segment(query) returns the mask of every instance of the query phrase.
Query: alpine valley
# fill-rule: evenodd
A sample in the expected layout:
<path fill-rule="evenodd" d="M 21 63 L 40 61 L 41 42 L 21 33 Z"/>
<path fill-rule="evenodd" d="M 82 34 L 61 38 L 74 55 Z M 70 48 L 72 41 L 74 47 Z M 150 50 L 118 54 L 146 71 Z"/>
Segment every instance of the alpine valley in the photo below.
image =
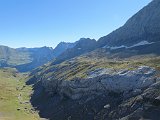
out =
<path fill-rule="evenodd" d="M 20 119 L 33 120 L 45 119 L 52 120 L 160 120 L 160 0 L 154 0 L 134 15 L 121 27 L 109 34 L 97 40 L 88 38 L 83 38 L 73 43 L 60 42 L 54 49 L 50 47 L 32 48 L 16 48 L 16 49 L 5 46 L 0 46 L 0 89 L 3 90 L 0 94 L 0 120 L 22 120 Z"/>

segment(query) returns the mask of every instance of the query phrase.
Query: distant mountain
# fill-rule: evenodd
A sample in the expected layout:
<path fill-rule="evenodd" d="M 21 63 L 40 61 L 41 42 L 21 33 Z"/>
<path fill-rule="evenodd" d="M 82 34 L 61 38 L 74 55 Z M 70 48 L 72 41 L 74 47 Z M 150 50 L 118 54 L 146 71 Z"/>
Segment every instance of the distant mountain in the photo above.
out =
<path fill-rule="evenodd" d="M 0 65 L 1 67 L 14 66 L 22 64 L 28 63 L 32 61 L 30 58 L 30 55 L 27 51 L 23 52 L 16 49 L 10 48 L 6 46 L 0 46 Z"/>
<path fill-rule="evenodd" d="M 16 49 L 10 48 L 6 46 L 0 46 L 0 67 L 14 67 L 18 69 L 19 71 L 23 72 L 31 70 L 46 63 L 54 58 L 53 49 L 49 47 L 33 48 L 20 48 Z"/>
<path fill-rule="evenodd" d="M 27 53 L 29 54 L 29 58 L 27 59 L 30 59 L 31 62 L 19 65 L 16 66 L 17 69 L 22 72 L 29 71 L 46 63 L 54 59 L 55 57 L 55 55 L 53 53 L 54 49 L 50 47 L 48 47 L 44 46 L 46 47 L 34 48 L 21 48 L 15 49 L 19 52 Z"/>
<path fill-rule="evenodd" d="M 75 42 L 77 44 L 72 48 L 68 49 L 58 56 L 53 63 L 54 64 L 56 64 L 64 61 L 75 57 L 91 51 L 97 48 L 96 41 L 96 40 L 88 38 L 81 38 L 79 41 Z"/>
<path fill-rule="evenodd" d="M 125 25 L 114 31 L 108 35 L 103 37 L 98 40 L 98 46 L 101 47 L 107 46 L 110 47 L 115 47 L 124 45 L 125 46 L 132 46 L 135 44 L 137 44 L 143 41 L 150 43 L 156 42 L 160 42 L 160 5 L 160 1 L 158 0 L 153 0 L 149 5 L 145 7 L 132 17 L 127 21 Z"/>
<path fill-rule="evenodd" d="M 76 47 L 74 46 L 78 43 L 77 42 L 71 43 L 64 42 L 60 42 L 55 48 L 53 52 L 54 56 L 57 57 L 58 56 L 68 49 L 71 48 Z"/>
<path fill-rule="evenodd" d="M 68 49 L 75 47 L 75 46 L 77 43 L 78 42 L 72 43 L 61 42 L 54 49 L 51 47 L 46 47 L 46 46 L 38 48 L 26 48 L 24 47 L 15 49 L 7 46 L 0 46 L 0 67 L 14 67 L 18 69 L 19 71 L 24 72 L 29 71 L 46 63 L 54 59 Z"/>

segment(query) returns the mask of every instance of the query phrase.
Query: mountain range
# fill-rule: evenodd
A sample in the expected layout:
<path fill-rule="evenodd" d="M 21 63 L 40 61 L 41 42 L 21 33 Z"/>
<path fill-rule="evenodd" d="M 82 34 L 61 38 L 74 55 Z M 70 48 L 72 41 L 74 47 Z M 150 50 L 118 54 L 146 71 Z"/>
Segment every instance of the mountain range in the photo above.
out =
<path fill-rule="evenodd" d="M 25 72 L 29 71 L 46 63 L 54 59 L 66 50 L 75 46 L 76 43 L 69 43 L 61 42 L 54 49 L 50 47 L 46 47 L 46 46 L 38 48 L 24 48 L 26 47 L 20 48 L 16 48 L 16 49 L 8 47 L 9 46 L 0 46 L 0 67 L 14 67 L 21 72 Z"/>
<path fill-rule="evenodd" d="M 15 49 L 4 46 L 0 46 L 0 61 L 1 67 L 15 67 L 21 72 L 25 72 L 29 71 L 26 84 L 29 85 L 33 85 L 34 92 L 31 96 L 31 100 L 32 105 L 42 118 L 46 118 L 52 120 L 128 120 L 136 120 L 143 119 L 160 120 L 160 49 L 160 0 L 154 0 L 134 15 L 121 27 L 109 34 L 97 40 L 88 38 L 83 38 L 73 43 L 60 42 L 55 49 L 47 47 L 37 48 L 19 48 Z"/>
<path fill-rule="evenodd" d="M 135 54 L 146 54 L 151 53 L 160 54 L 160 52 L 156 50 L 159 48 L 160 42 L 160 23 L 159 25 L 160 17 L 159 18 L 160 11 L 160 7 L 159 9 L 160 1 L 158 0 L 153 0 L 149 5 L 145 7 L 127 21 L 123 26 L 109 34 L 109 35 L 102 37 L 98 40 L 97 41 L 93 39 L 86 38 L 82 38 L 79 40 L 73 43 L 67 43 L 63 42 L 59 43 L 55 49 L 49 47 L 35 48 L 18 48 L 16 49 L 10 48 L 6 46 L 0 46 L 0 63 L 1 67 L 15 67 L 20 71 L 29 71 L 46 63 L 50 61 L 54 61 L 53 64 L 56 64 L 75 57 L 97 49 L 100 48 L 104 48 L 113 53 L 122 51 L 125 55 L 127 51 L 127 53 L 132 55 Z"/>

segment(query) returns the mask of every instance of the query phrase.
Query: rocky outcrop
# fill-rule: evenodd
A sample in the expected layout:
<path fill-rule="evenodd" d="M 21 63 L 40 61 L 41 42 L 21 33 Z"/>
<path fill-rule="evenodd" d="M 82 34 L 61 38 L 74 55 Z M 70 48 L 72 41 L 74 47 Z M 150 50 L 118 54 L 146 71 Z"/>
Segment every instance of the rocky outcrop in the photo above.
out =
<path fill-rule="evenodd" d="M 88 76 L 84 79 L 80 79 L 76 78 L 72 80 L 57 80 L 53 78 L 51 79 L 44 77 L 39 77 L 37 83 L 34 84 L 34 93 L 31 99 L 32 105 L 38 109 L 42 117 L 49 118 L 52 120 L 62 120 L 66 119 L 75 120 L 82 120 L 80 119 L 87 120 L 114 120 L 118 119 L 127 120 L 133 119 L 137 120 L 141 118 L 151 119 L 156 120 L 160 117 L 157 110 L 159 109 L 160 103 L 160 81 L 158 77 L 157 78 L 157 73 L 155 69 L 147 66 L 141 66 L 133 70 L 129 70 L 125 69 L 115 71 L 114 69 L 99 68 L 92 71 L 88 71 Z"/>
<path fill-rule="evenodd" d="M 130 99 L 126 99 L 115 109 L 110 111 L 109 116 L 110 118 L 115 119 L 122 118 L 119 120 L 130 120 L 135 119 L 133 120 L 138 120 L 142 118 L 144 119 L 159 120 L 160 116 L 159 114 L 160 112 L 159 107 L 160 109 L 160 99 L 159 101 L 160 91 L 159 93 L 160 82 L 158 81 L 146 89 L 141 93 L 136 96 L 132 97 L 128 98 Z"/>
<path fill-rule="evenodd" d="M 155 70 L 149 67 L 145 66 L 142 66 L 135 70 L 122 70 L 117 73 L 117 72 L 110 74 L 108 74 L 108 73 L 113 70 L 109 70 L 103 73 L 92 78 L 82 79 L 74 79 L 70 81 L 63 80 L 57 81 L 59 80 L 48 81 L 43 78 L 42 82 L 47 92 L 51 93 L 49 94 L 54 94 L 56 93 L 60 95 L 62 97 L 67 97 L 73 99 L 79 99 L 85 96 L 105 94 L 107 94 L 109 90 L 110 91 L 118 93 L 123 93 L 129 91 L 134 91 L 135 95 L 137 93 L 139 93 L 145 88 L 155 83 L 155 79 L 154 74 L 155 74 Z M 96 72 L 97 74 L 97 70 L 95 70 Z"/>

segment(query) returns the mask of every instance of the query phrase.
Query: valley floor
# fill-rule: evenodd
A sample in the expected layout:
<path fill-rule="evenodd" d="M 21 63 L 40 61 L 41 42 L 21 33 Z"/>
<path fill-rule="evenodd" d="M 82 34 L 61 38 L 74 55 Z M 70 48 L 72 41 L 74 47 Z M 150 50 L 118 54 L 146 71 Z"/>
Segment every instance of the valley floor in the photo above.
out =
<path fill-rule="evenodd" d="M 39 112 L 34 111 L 29 101 L 30 99 L 30 95 L 32 92 L 32 88 L 31 86 L 27 86 L 26 87 L 24 77 L 25 79 L 25 75 L 20 74 L 15 71 L 16 70 L 10 69 L 0 69 L 0 120 L 35 120 L 39 120 L 40 119 L 38 113 Z"/>

